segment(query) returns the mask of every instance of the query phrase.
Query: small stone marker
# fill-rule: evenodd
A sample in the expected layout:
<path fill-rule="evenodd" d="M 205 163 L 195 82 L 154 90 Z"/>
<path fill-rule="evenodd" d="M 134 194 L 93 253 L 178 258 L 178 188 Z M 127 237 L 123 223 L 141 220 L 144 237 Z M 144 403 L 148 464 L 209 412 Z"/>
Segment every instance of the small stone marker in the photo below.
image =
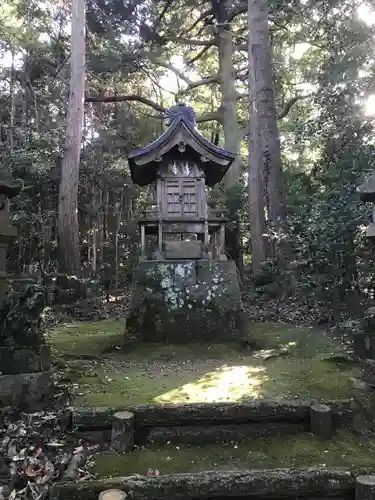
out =
<path fill-rule="evenodd" d="M 355 500 L 375 500 L 375 475 L 361 475 L 356 478 L 355 496 Z"/>
<path fill-rule="evenodd" d="M 99 495 L 98 500 L 124 500 L 127 498 L 127 494 L 124 491 L 116 489 L 110 489 L 108 490 L 102 491 Z"/>
<path fill-rule="evenodd" d="M 115 413 L 113 417 L 112 427 L 111 442 L 111 446 L 115 451 L 122 452 L 129 452 L 133 450 L 134 446 L 134 413 L 125 411 L 121 411 Z"/>
<path fill-rule="evenodd" d="M 314 404 L 310 409 L 310 418 L 311 432 L 316 435 L 322 437 L 326 438 L 330 437 L 333 433 L 332 412 L 330 407 L 326 405 L 322 404 Z"/>
<path fill-rule="evenodd" d="M 363 378 L 365 382 L 371 385 L 375 385 L 375 360 L 371 359 L 366 359 L 363 364 L 364 367 L 363 372 Z"/>

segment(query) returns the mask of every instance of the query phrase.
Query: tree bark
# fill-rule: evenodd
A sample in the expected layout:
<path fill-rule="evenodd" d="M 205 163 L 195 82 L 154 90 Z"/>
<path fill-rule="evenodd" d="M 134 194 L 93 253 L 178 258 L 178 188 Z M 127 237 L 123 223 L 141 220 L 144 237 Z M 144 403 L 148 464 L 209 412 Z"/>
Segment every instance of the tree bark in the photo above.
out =
<path fill-rule="evenodd" d="M 239 194 L 234 189 L 240 179 L 243 163 L 240 154 L 242 136 L 237 116 L 237 93 L 235 85 L 236 73 L 233 62 L 233 37 L 231 29 L 231 25 L 227 21 L 231 5 L 229 1 L 223 1 L 216 14 L 217 26 L 218 31 L 217 35 L 218 59 L 219 66 L 218 77 L 221 95 L 221 101 L 220 112 L 224 134 L 224 146 L 227 150 L 236 154 L 236 158 L 229 169 L 224 179 L 224 185 L 227 192 L 227 196 L 229 201 L 228 206 L 230 210 L 230 217 L 234 222 L 234 224 L 226 227 L 226 250 L 228 254 L 236 263 L 241 279 L 241 283 L 243 280 L 243 262 L 242 247 L 239 234 L 239 230 L 238 213 L 240 201 L 229 200 L 229 198 L 234 197 L 239 198 Z"/>
<path fill-rule="evenodd" d="M 71 29 L 71 70 L 67 122 L 67 133 L 65 151 L 62 162 L 59 195 L 59 219 L 58 223 L 59 241 L 59 267 L 61 273 L 74 274 L 79 273 L 79 237 L 78 214 L 78 194 L 79 172 L 80 153 L 83 129 L 85 76 L 85 2 L 78 0 L 72 0 L 71 10 L 72 14 Z"/>
<path fill-rule="evenodd" d="M 254 109 L 257 116 L 257 123 L 261 161 L 263 165 L 263 185 L 268 219 L 278 228 L 286 216 L 286 206 L 282 175 L 279 135 L 277 125 L 277 116 L 274 91 L 273 76 L 268 23 L 268 0 L 249 0 L 248 11 L 249 43 L 249 58 L 254 86 L 252 96 L 254 103 Z"/>
<path fill-rule="evenodd" d="M 252 50 L 255 34 L 250 27 L 253 20 L 252 9 L 252 0 L 249 0 L 248 22 L 249 28 L 249 85 L 250 103 L 249 116 L 250 124 L 248 165 L 249 171 L 248 187 L 249 191 L 249 211 L 251 242 L 251 253 L 253 273 L 254 277 L 261 275 L 267 256 L 266 250 L 265 231 L 266 233 L 264 194 L 263 183 L 263 168 L 259 130 L 260 125 L 259 120 L 256 93 L 256 66 L 255 55 Z"/>
<path fill-rule="evenodd" d="M 236 106 L 237 108 L 237 94 L 235 84 L 235 71 L 233 63 L 233 36 L 231 30 L 230 24 L 224 24 L 218 27 L 218 43 L 219 82 L 221 95 L 221 104 L 220 108 L 221 112 L 225 143 L 224 147 L 228 150 L 237 155 L 226 175 L 224 179 L 225 189 L 231 189 L 238 182 L 240 175 L 242 163 L 240 155 L 241 137 L 240 129 L 237 117 Z"/>

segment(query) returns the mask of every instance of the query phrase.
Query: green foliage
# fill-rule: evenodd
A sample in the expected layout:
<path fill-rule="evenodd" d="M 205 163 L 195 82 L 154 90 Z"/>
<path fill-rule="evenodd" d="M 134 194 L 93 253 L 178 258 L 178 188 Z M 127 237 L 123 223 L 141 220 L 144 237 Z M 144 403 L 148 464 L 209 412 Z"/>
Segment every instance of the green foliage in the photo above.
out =
<path fill-rule="evenodd" d="M 374 268 L 374 251 L 365 238 L 363 228 L 369 221 L 369 209 L 359 202 L 355 188 L 374 167 L 373 120 L 363 115 L 363 100 L 374 92 L 375 76 L 372 49 L 375 27 L 356 15 L 360 1 L 338 0 L 327 2 L 284 2 L 270 1 L 270 20 L 277 108 L 280 112 L 296 94 L 310 94 L 309 98 L 298 100 L 279 124 L 289 212 L 289 234 L 276 236 L 287 239 L 295 249 L 298 272 L 296 290 L 308 303 L 324 302 L 334 309 L 347 300 L 354 306 L 373 294 Z M 8 269 L 11 274 L 38 274 L 43 278 L 55 276 L 57 267 L 57 217 L 60 168 L 65 145 L 65 120 L 69 73 L 69 12 L 67 4 L 51 1 L 4 0 L 0 8 L 0 80 L 3 86 L 0 101 L 0 163 L 24 181 L 25 189 L 12 203 L 12 217 L 20 233 L 9 250 Z M 166 107 L 176 99 L 188 100 L 200 115 L 219 109 L 221 98 L 217 74 L 219 70 L 217 48 L 203 43 L 213 39 L 215 19 L 210 13 L 211 1 L 182 0 L 175 2 L 96 0 L 87 4 L 87 87 L 90 95 L 141 95 Z M 87 104 L 79 188 L 79 218 L 82 272 L 85 277 L 103 285 L 110 279 L 111 287 L 122 287 L 131 277 L 138 254 L 138 237 L 135 219 L 149 193 L 140 193 L 131 183 L 126 157 L 128 151 L 157 138 L 165 128 L 160 113 L 136 101 Z M 225 206 L 229 211 L 228 242 L 237 257 L 241 250 L 234 235 L 239 234 L 245 250 L 250 253 L 246 175 L 242 175 L 233 191 L 225 193 L 222 185 L 210 191 L 212 206 Z M 233 56 L 238 93 L 237 114 L 241 126 L 248 127 L 247 62 L 243 47 L 246 43 L 246 2 L 236 2 L 231 27 L 236 51 Z M 225 143 L 222 126 L 215 121 L 199 123 L 200 132 L 221 146 Z M 186 68 L 177 76 L 167 70 L 175 64 L 174 55 L 186 62 Z M 165 74 L 169 82 L 178 76 L 177 95 L 165 90 Z M 270 276 L 282 281 L 276 262 L 269 262 Z M 212 76 L 209 84 L 195 87 L 190 81 Z M 278 294 L 283 285 L 274 285 L 273 280 L 267 290 Z M 246 157 L 245 140 L 240 151 Z"/>

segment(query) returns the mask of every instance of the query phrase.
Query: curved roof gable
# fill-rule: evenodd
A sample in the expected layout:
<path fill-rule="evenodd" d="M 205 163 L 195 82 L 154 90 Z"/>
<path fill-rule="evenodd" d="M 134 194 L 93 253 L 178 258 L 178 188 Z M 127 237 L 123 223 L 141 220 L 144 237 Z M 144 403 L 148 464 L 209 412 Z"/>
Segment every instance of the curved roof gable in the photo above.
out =
<path fill-rule="evenodd" d="M 176 158 L 183 156 L 184 160 L 191 157 L 198 161 L 206 176 L 206 185 L 212 186 L 221 181 L 236 156 L 225 149 L 217 147 L 202 136 L 195 127 L 195 111 L 181 103 L 171 108 L 165 113 L 169 119 L 168 128 L 161 136 L 150 144 L 134 151 L 128 155 L 131 174 L 133 182 L 141 186 L 149 184 L 155 180 L 158 166 L 164 155 Z"/>

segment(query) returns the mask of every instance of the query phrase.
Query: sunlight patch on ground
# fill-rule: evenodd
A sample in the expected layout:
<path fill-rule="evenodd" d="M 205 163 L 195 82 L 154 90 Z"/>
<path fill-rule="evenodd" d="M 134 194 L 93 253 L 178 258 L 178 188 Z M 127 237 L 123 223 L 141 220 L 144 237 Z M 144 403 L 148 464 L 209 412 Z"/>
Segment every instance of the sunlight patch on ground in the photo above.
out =
<path fill-rule="evenodd" d="M 225 365 L 212 372 L 208 373 L 196 381 L 185 385 L 154 398 L 154 401 L 158 403 L 183 402 L 208 402 L 231 401 L 237 401 L 245 397 L 258 399 L 262 396 L 262 385 L 267 379 L 265 372 L 265 367 L 241 366 L 229 366 Z"/>

